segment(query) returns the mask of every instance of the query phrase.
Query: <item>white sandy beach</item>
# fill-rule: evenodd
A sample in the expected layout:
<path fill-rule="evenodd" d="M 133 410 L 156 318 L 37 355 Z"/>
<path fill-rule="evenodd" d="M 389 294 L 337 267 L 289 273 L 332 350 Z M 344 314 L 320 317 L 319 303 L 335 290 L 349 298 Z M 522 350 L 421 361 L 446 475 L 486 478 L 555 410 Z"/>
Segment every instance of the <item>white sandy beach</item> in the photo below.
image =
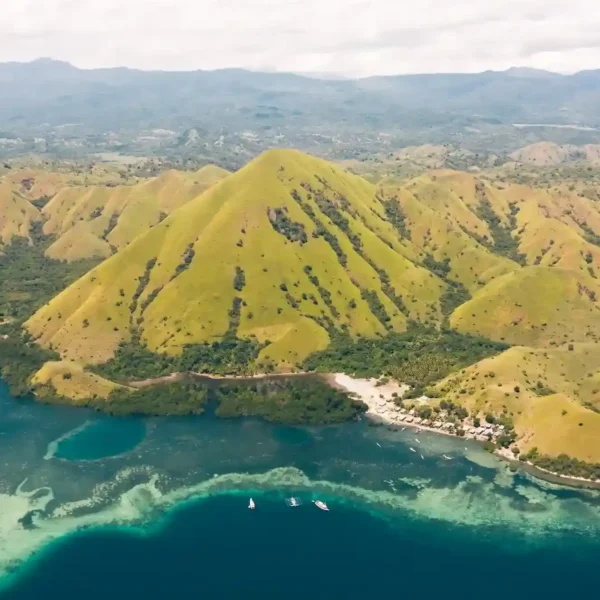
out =
<path fill-rule="evenodd" d="M 395 403 L 396 398 L 402 398 L 411 387 L 389 378 L 384 384 L 377 385 L 379 380 L 374 378 L 366 379 L 355 378 L 342 373 L 337 373 L 332 376 L 331 382 L 364 402 L 368 407 L 366 414 L 368 418 L 391 425 L 416 428 L 446 435 L 456 435 L 456 426 L 450 422 L 446 422 L 444 411 L 431 419 L 420 418 L 415 410 L 406 410 Z M 467 439 L 475 439 L 481 441 L 487 441 L 489 437 L 497 435 L 504 427 L 487 424 L 476 428 L 465 425 L 466 431 L 461 435 Z M 428 398 L 424 396 L 412 402 L 416 404 L 428 402 Z"/>
<path fill-rule="evenodd" d="M 342 373 L 335 373 L 334 378 L 335 384 L 352 394 L 356 395 L 362 401 L 369 406 L 369 412 L 380 416 L 395 406 L 393 401 L 396 397 L 401 398 L 410 388 L 408 385 L 399 383 L 391 379 L 386 383 L 382 385 L 377 385 L 378 379 L 373 378 L 367 379 L 358 379 Z"/>
<path fill-rule="evenodd" d="M 448 433 L 437 428 L 427 427 L 421 424 L 423 420 L 408 414 L 395 403 L 395 398 L 402 398 L 411 387 L 389 378 L 386 383 L 382 384 L 375 378 L 364 379 L 352 377 L 342 373 L 335 373 L 332 378 L 334 384 L 364 402 L 369 407 L 365 416 L 389 424 L 410 426 L 435 431 L 439 433 Z"/>

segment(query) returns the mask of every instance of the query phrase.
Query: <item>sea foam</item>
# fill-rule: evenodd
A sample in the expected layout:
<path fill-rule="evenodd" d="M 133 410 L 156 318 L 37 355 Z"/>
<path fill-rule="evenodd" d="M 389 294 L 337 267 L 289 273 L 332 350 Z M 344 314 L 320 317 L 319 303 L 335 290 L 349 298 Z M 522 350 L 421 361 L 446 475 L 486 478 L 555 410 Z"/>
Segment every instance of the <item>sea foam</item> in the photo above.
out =
<path fill-rule="evenodd" d="M 77 427 L 70 430 L 49 443 L 45 454 L 43 457 L 44 460 L 49 460 L 55 457 L 57 451 L 59 447 L 60 443 L 68 439 L 77 435 L 83 431 L 89 426 L 91 425 L 92 421 L 87 420 Z"/>

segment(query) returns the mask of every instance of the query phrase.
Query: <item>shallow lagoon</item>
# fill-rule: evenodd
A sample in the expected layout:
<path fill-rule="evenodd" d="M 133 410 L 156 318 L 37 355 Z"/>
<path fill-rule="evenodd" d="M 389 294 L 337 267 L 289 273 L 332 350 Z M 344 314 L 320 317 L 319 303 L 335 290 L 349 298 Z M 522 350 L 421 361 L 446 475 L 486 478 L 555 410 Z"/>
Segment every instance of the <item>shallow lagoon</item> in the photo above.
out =
<path fill-rule="evenodd" d="M 131 451 L 145 438 L 145 425 L 143 419 L 126 417 L 118 419 L 107 417 L 84 421 L 82 425 L 67 433 L 54 443 L 50 445 L 45 457 L 47 459 L 54 458 L 77 461 L 88 460 L 97 460 L 120 455 Z"/>
<path fill-rule="evenodd" d="M 53 587 L 63 598 L 88 597 L 164 597 L 168 590 L 211 598 L 280 598 L 284 592 L 288 598 L 358 598 L 366 593 L 389 594 L 417 593 L 427 598 L 443 593 L 460 597 L 559 597 L 591 574 L 600 556 L 600 496 L 598 492 L 569 490 L 533 480 L 526 474 L 517 474 L 478 447 L 450 437 L 392 431 L 363 422 L 324 428 L 279 427 L 252 419 L 225 421 L 209 415 L 188 418 L 112 420 L 86 410 L 41 405 L 10 399 L 5 387 L 0 387 L 0 558 L 4 597 L 33 598 Z M 283 498 L 293 493 L 304 500 L 300 509 L 288 509 Z M 310 502 L 317 497 L 326 499 L 332 511 L 322 514 Z M 255 513 L 246 509 L 250 494 L 258 501 Z"/>

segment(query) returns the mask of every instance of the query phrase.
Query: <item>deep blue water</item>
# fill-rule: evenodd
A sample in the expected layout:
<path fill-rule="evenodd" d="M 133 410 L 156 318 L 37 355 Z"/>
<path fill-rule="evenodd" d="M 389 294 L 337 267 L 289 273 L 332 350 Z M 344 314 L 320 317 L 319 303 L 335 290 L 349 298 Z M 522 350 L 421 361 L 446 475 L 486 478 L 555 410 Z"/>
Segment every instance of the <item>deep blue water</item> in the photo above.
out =
<path fill-rule="evenodd" d="M 321 512 L 309 503 L 295 509 L 288 508 L 280 498 L 257 496 L 258 508 L 253 512 L 246 509 L 246 497 L 218 497 L 190 504 L 172 514 L 160 530 L 143 534 L 114 529 L 74 535 L 36 560 L 7 596 L 16 600 L 36 600 L 51 591 L 60 600 L 122 598 L 243 598 L 261 600 L 266 598 L 313 599 L 387 597 L 519 599 L 569 597 L 576 588 L 578 597 L 596 597 L 597 581 L 593 575 L 599 558 L 598 547 L 576 538 L 561 546 L 510 550 L 491 539 L 481 540 L 475 531 L 419 521 L 389 522 L 358 508 L 332 503 L 330 513 Z"/>
<path fill-rule="evenodd" d="M 210 415 L 169 419 L 111 419 L 80 409 L 47 406 L 12 399 L 0 381 L 0 597 L 26 600 L 43 597 L 70 599 L 192 598 L 213 599 L 362 599 L 367 595 L 374 597 L 556 599 L 572 595 L 596 597 L 595 567 L 600 563 L 600 493 L 553 487 L 512 471 L 475 445 L 442 436 L 391 431 L 358 423 L 322 428 L 280 427 L 254 419 L 222 420 Z M 303 506 L 291 510 L 283 500 L 293 494 L 303 499 Z M 332 511 L 320 512 L 310 500 L 324 498 Z M 250 495 L 257 501 L 256 512 L 246 509 Z"/>

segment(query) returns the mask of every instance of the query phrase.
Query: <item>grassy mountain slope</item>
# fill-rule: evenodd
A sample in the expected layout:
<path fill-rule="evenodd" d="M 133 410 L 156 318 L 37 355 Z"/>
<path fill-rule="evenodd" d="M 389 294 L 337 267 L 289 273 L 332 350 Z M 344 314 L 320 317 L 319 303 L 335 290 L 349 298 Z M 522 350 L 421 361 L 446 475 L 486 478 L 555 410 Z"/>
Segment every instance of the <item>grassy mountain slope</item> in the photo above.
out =
<path fill-rule="evenodd" d="M 600 339 L 600 285 L 594 278 L 580 272 L 548 267 L 526 267 L 496 278 L 476 293 L 472 299 L 456 309 L 451 318 L 451 325 L 461 332 L 476 333 L 495 340 L 516 344 L 536 346 L 547 346 L 570 341 L 595 341 Z"/>
<path fill-rule="evenodd" d="M 420 260 L 425 262 L 429 256 L 429 266 L 432 267 L 431 259 L 438 263 L 449 262 L 444 269 L 448 271 L 447 275 L 449 279 L 461 283 L 471 294 L 493 278 L 520 267 L 511 260 L 493 253 L 462 229 L 460 217 L 455 218 L 430 206 L 415 195 L 403 189 L 386 189 L 386 195 L 392 202 L 396 199 L 402 212 L 403 221 L 402 225 L 413 244 L 421 251 Z M 475 228 L 481 227 L 481 232 L 485 231 L 485 224 L 473 222 Z"/>
<path fill-rule="evenodd" d="M 210 167 L 186 176 L 172 171 L 137 186 L 63 190 L 43 208 L 47 230 L 59 236 L 47 254 L 72 261 L 92 254 L 108 258 L 42 307 L 25 324 L 40 345 L 57 351 L 62 361 L 49 363 L 36 375 L 36 382 L 53 385 L 60 393 L 80 401 L 91 396 L 106 397 L 113 383 L 84 370 L 84 364 L 101 364 L 118 355 L 102 372 L 121 381 L 111 368 L 125 351 L 124 363 L 147 360 L 148 377 L 159 363 L 161 374 L 187 367 L 188 352 L 211 353 L 211 359 L 192 363 L 227 368 L 237 363 L 226 352 L 251 356 L 249 370 L 290 370 L 300 365 L 307 356 L 334 343 L 332 351 L 338 358 L 361 344 L 341 343 L 339 335 L 373 338 L 407 330 L 412 321 L 516 345 L 501 354 L 473 364 L 435 384 L 440 394 L 477 411 L 512 415 L 522 451 L 537 447 L 542 454 L 558 455 L 561 451 L 581 460 L 600 461 L 600 451 L 593 441 L 600 432 L 600 284 L 600 211 L 592 197 L 565 187 L 538 189 L 523 185 L 493 184 L 479 174 L 438 170 L 400 184 L 387 181 L 377 186 L 324 161 L 292 150 L 268 151 L 225 179 L 223 171 Z M 443 352 L 432 357 L 422 356 L 408 370 L 428 383 L 448 374 Z M 397 340 L 399 355 L 406 359 L 411 352 Z M 212 186 L 199 196 L 201 185 Z"/>
<path fill-rule="evenodd" d="M 51 197 L 67 184 L 68 180 L 67 176 L 63 174 L 40 168 L 9 169 L 2 177 L 2 180 L 12 186 L 15 191 L 30 200 L 36 200 L 45 197 Z"/>
<path fill-rule="evenodd" d="M 55 347 L 64 358 L 98 363 L 111 358 L 118 344 L 138 329 L 145 344 L 152 350 L 179 354 L 184 345 L 219 339 L 228 332 L 266 344 L 258 360 L 290 366 L 328 344 L 332 325 L 353 335 L 375 336 L 389 330 L 404 331 L 408 318 L 435 324 L 440 322 L 440 297 L 447 286 L 436 276 L 407 258 L 416 252 L 383 217 L 386 213 L 374 186 L 319 159 L 291 150 L 267 152 L 198 198 L 191 201 L 64 291 L 28 321 L 27 328 L 43 345 Z"/>
<path fill-rule="evenodd" d="M 31 227 L 33 223 L 41 220 L 40 211 L 34 206 L 23 196 L 19 193 L 15 191 L 13 186 L 7 181 L 0 180 L 0 245 L 10 243 L 13 237 L 24 237 L 31 241 Z"/>
<path fill-rule="evenodd" d="M 108 256 L 160 221 L 187 202 L 227 175 L 228 171 L 212 166 L 206 166 L 194 174 L 170 170 L 153 179 L 131 186 L 88 186 L 66 187 L 59 192 L 44 206 L 42 213 L 45 220 L 44 234 L 57 236 L 57 240 L 48 250 L 47 255 L 52 258 L 68 260 Z"/>
<path fill-rule="evenodd" d="M 597 203 L 581 194 L 567 189 L 537 189 L 523 185 L 495 186 L 476 175 L 445 170 L 433 172 L 408 182 L 404 194 L 399 194 L 404 214 L 404 226 L 409 230 L 412 241 L 430 256 L 426 265 L 435 272 L 446 270 L 446 279 L 462 284 L 473 298 L 456 309 L 450 320 L 453 326 L 466 333 L 475 333 L 516 344 L 545 345 L 571 340 L 594 340 L 599 332 L 597 297 L 597 271 L 600 266 L 600 212 Z"/>
<path fill-rule="evenodd" d="M 93 397 L 106 398 L 112 391 L 125 387 L 114 383 L 95 374 L 84 370 L 80 364 L 68 361 L 51 361 L 45 363 L 41 369 L 35 374 L 32 381 L 34 385 L 51 386 L 56 392 L 60 396 L 72 399 L 76 403 Z"/>
<path fill-rule="evenodd" d="M 476 179 L 469 174 L 454 172 L 442 172 L 438 175 L 426 174 L 408 183 L 406 187 L 424 204 L 447 220 L 457 225 L 469 234 L 478 238 L 483 238 L 490 235 L 489 227 L 472 209 L 476 203 L 475 190 Z"/>
<path fill-rule="evenodd" d="M 600 447 L 597 442 L 600 431 L 600 414 L 591 408 L 600 406 L 600 385 L 596 384 L 600 357 L 600 344 L 579 343 L 550 349 L 514 347 L 497 356 L 483 360 L 447 378 L 436 386 L 445 397 L 459 402 L 470 409 L 499 414 L 506 412 L 511 415 L 520 438 L 518 442 L 519 448 L 525 451 L 537 446 L 541 453 L 555 456 L 562 452 L 581 460 L 596 462 L 600 461 Z"/>
<path fill-rule="evenodd" d="M 261 359 L 292 365 L 313 349 L 327 345 L 332 324 L 356 335 L 371 335 L 405 327 L 408 318 L 435 326 L 451 311 L 450 323 L 459 330 L 523 345 L 548 345 L 573 340 L 591 340 L 598 334 L 596 264 L 600 259 L 600 249 L 592 242 L 600 229 L 600 214 L 592 201 L 579 195 L 514 185 L 498 188 L 472 174 L 446 170 L 433 172 L 408 182 L 405 186 L 374 186 L 327 163 L 293 151 L 269 152 L 182 209 L 187 191 L 181 174 L 171 171 L 151 181 L 129 188 L 91 188 L 81 196 L 64 189 L 45 208 L 47 230 L 67 229 L 47 251 L 50 256 L 72 260 L 88 255 L 107 256 L 112 248 L 125 246 L 140 229 L 151 229 L 127 253 L 91 273 L 55 303 L 77 306 L 81 331 L 73 321 L 72 309 L 54 310 L 32 318 L 33 332 L 63 348 L 68 357 L 102 362 L 138 327 L 150 349 L 177 353 L 187 344 L 218 339 L 232 329 L 230 312 L 235 298 L 241 298 L 234 317 L 238 334 L 270 345 L 261 352 Z M 207 166 L 191 176 L 195 185 L 223 176 L 223 171 Z M 150 227 L 161 208 L 177 217 Z M 246 287 L 233 289 L 237 268 Z M 104 235 L 108 214 L 113 215 L 112 229 Z M 109 294 L 103 280 L 116 282 Z M 101 314 L 105 324 L 94 323 Z M 201 262 L 214 268 L 201 270 Z"/>
<path fill-rule="evenodd" d="M 596 144 L 587 144 L 580 146 L 576 146 L 568 144 L 562 145 L 552 142 L 538 142 L 519 149 L 510 154 L 510 158 L 517 162 L 531 164 L 538 166 L 553 166 L 576 161 L 594 164 L 600 164 L 600 146 Z"/>
<path fill-rule="evenodd" d="M 600 249 L 597 244 L 600 239 L 600 211 L 597 203 L 580 194 L 567 189 L 540 190 L 521 185 L 513 185 L 501 192 L 509 202 L 519 208 L 515 221 L 518 250 L 525 255 L 527 264 L 539 264 L 589 272 L 600 264 Z"/>
<path fill-rule="evenodd" d="M 66 187 L 98 185 L 114 186 L 126 183 L 136 183 L 138 179 L 125 170 L 106 165 L 90 163 L 62 162 L 52 162 L 33 159 L 24 159 L 13 163 L 12 167 L 5 167 L 0 164 L 0 181 L 11 186 L 15 192 L 35 203 L 38 207 Z"/>
<path fill-rule="evenodd" d="M 81 221 L 76 223 L 47 248 L 45 255 L 49 258 L 57 260 L 65 260 L 69 262 L 86 259 L 101 258 L 108 258 L 112 253 L 112 248 L 108 242 L 95 234 L 90 228 L 89 223 Z"/>
<path fill-rule="evenodd" d="M 198 187 L 199 191 L 203 191 L 230 175 L 231 173 L 225 169 L 216 165 L 209 164 L 202 167 L 195 173 L 194 178 L 195 183 Z"/>

